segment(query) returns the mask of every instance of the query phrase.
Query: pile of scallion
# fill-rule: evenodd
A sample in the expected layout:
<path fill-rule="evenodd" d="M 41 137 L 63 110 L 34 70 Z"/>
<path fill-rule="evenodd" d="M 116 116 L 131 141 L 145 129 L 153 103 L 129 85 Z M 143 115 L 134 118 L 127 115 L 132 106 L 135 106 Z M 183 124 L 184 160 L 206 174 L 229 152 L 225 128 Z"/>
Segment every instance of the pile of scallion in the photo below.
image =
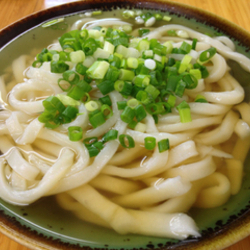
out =
<path fill-rule="evenodd" d="M 58 39 L 63 51 L 43 49 L 34 62 L 32 67 L 39 67 L 45 62 L 50 61 L 51 72 L 62 74 L 58 82 L 59 86 L 66 95 L 62 94 L 49 97 L 43 101 L 44 111 L 38 118 L 47 128 L 54 129 L 62 124 L 69 123 L 79 115 L 78 107 L 82 101 L 88 112 L 89 122 L 93 128 L 97 128 L 113 115 L 112 104 L 109 93 L 116 90 L 124 97 L 124 101 L 117 102 L 118 108 L 121 112 L 120 119 L 127 123 L 129 128 L 138 130 L 144 125 L 142 121 L 148 114 L 152 115 L 157 124 L 158 116 L 170 113 L 172 108 L 176 107 L 180 115 L 181 123 L 191 122 L 190 107 L 185 100 L 176 106 L 176 97 L 182 97 L 186 89 L 195 89 L 199 79 L 208 77 L 208 72 L 204 64 L 210 60 L 217 51 L 213 47 L 201 53 L 198 60 L 193 64 L 191 62 L 193 58 L 189 54 L 191 50 L 195 50 L 197 40 L 193 39 L 192 44 L 185 42 L 178 48 L 173 48 L 172 42 L 166 42 L 162 44 L 155 39 L 148 40 L 142 36 L 149 31 L 143 27 L 139 32 L 141 37 L 132 37 L 123 30 L 103 27 L 97 27 L 93 29 L 73 30 L 63 35 Z M 86 138 L 82 141 L 88 149 L 91 157 L 97 155 L 107 141 L 118 138 L 122 146 L 128 148 L 135 147 L 133 138 L 125 134 L 118 136 L 118 131 L 111 129 L 101 138 Z M 82 127 L 69 127 L 69 138 L 73 141 L 81 140 L 83 136 Z M 156 145 L 155 137 L 146 137 L 145 142 L 145 147 L 150 150 L 154 149 Z M 91 97 L 92 85 L 93 81 L 103 96 L 98 99 Z M 166 139 L 158 142 L 159 151 L 163 152 L 169 148 L 169 143 Z M 179 61 L 168 57 L 169 54 L 183 54 L 183 59 Z M 199 95 L 194 101 L 198 102 L 206 102 L 205 98 Z"/>

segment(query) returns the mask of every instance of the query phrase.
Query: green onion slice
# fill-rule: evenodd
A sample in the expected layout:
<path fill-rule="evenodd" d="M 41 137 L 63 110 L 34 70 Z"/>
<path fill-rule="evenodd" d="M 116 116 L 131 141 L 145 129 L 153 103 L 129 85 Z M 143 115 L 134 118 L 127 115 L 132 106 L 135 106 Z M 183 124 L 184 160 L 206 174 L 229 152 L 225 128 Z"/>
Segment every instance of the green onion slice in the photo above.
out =
<path fill-rule="evenodd" d="M 117 139 L 118 135 L 118 130 L 112 129 L 110 130 L 103 136 L 102 141 L 106 142 L 108 141 Z"/>
<path fill-rule="evenodd" d="M 203 63 L 208 61 L 215 55 L 217 51 L 216 52 L 216 48 L 212 47 L 204 51 L 200 54 L 199 61 Z"/>
<path fill-rule="evenodd" d="M 73 141 L 78 141 L 82 139 L 83 133 L 82 128 L 78 126 L 72 126 L 68 128 L 68 135 L 70 140 Z"/>
<path fill-rule="evenodd" d="M 152 137 L 148 136 L 150 137 L 145 137 L 144 140 L 144 144 L 145 148 L 149 150 L 153 150 L 155 148 L 156 144 L 156 139 L 153 137 Z"/>
<path fill-rule="evenodd" d="M 131 148 L 135 147 L 135 143 L 132 137 L 128 135 L 124 134 L 121 134 L 119 137 L 119 141 L 121 145 L 125 148 Z"/>
<path fill-rule="evenodd" d="M 161 153 L 169 149 L 170 148 L 169 143 L 169 139 L 164 139 L 158 142 L 158 148 L 160 153 Z"/>

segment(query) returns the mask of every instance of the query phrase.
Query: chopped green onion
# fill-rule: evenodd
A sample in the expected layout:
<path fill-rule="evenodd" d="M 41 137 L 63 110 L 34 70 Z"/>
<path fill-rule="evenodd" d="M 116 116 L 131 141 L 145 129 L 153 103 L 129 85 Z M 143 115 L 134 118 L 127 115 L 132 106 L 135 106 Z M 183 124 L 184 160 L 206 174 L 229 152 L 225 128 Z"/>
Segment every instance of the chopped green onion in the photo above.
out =
<path fill-rule="evenodd" d="M 185 123 L 190 122 L 192 121 L 190 109 L 190 107 L 186 101 L 181 102 L 177 107 L 178 112 L 179 111 L 181 123 Z"/>
<path fill-rule="evenodd" d="M 158 124 L 158 115 L 152 115 L 153 118 L 155 122 L 155 124 Z"/>
<path fill-rule="evenodd" d="M 103 142 L 99 141 L 94 143 L 90 146 L 98 148 L 99 150 L 99 151 L 103 149 L 104 147 L 104 146 Z"/>
<path fill-rule="evenodd" d="M 96 61 L 86 72 L 90 78 L 95 79 L 103 79 L 108 70 L 109 66 L 109 63 L 105 61 Z"/>
<path fill-rule="evenodd" d="M 204 63 L 208 61 L 215 55 L 217 51 L 216 52 L 216 48 L 212 47 L 204 51 L 200 54 L 199 61 L 202 63 Z"/>
<path fill-rule="evenodd" d="M 151 103 L 147 105 L 146 104 L 146 109 L 149 114 L 154 115 L 160 114 L 165 112 L 165 108 L 163 104 L 162 106 L 162 103 Z"/>
<path fill-rule="evenodd" d="M 78 109 L 72 106 L 67 106 L 63 112 L 62 111 L 62 115 L 63 115 L 71 119 L 74 119 L 76 116 L 78 112 Z"/>
<path fill-rule="evenodd" d="M 99 97 L 99 102 L 100 100 L 102 104 L 107 104 L 109 106 L 113 105 L 112 104 L 110 97 L 107 95 L 105 96 L 104 96 L 100 98 Z"/>
<path fill-rule="evenodd" d="M 41 123 L 45 123 L 53 119 L 54 118 L 56 113 L 50 112 L 45 110 L 38 118 L 38 119 Z"/>
<path fill-rule="evenodd" d="M 138 122 L 134 120 L 132 120 L 128 125 L 128 126 L 130 129 L 134 129 L 136 126 Z"/>
<path fill-rule="evenodd" d="M 63 104 L 58 98 L 54 96 L 49 96 L 51 97 L 46 98 L 42 103 L 44 107 L 47 111 L 52 112 L 59 111 L 59 113 L 63 112 L 66 107 Z"/>
<path fill-rule="evenodd" d="M 198 39 L 196 38 L 194 38 L 192 42 L 192 50 L 195 50 L 196 48 L 196 43 L 197 45 Z"/>
<path fill-rule="evenodd" d="M 115 90 L 116 90 L 122 94 L 122 95 L 129 96 L 131 93 L 133 88 L 132 84 L 126 81 L 118 80 L 117 80 L 114 85 Z"/>
<path fill-rule="evenodd" d="M 71 52 L 69 56 L 70 56 L 70 60 L 74 63 L 79 63 L 84 61 L 85 59 L 85 53 L 81 50 L 77 50 L 79 51 L 75 51 Z"/>
<path fill-rule="evenodd" d="M 126 47 L 122 45 L 118 45 L 116 48 L 116 53 L 120 54 L 125 57 L 127 57 L 128 52 L 128 48 L 126 48 Z"/>
<path fill-rule="evenodd" d="M 158 13 L 155 13 L 154 16 L 157 21 L 159 21 L 163 19 L 163 18 L 162 14 Z"/>
<path fill-rule="evenodd" d="M 88 93 L 84 93 L 80 100 L 84 103 L 85 103 L 91 100 L 91 98 L 89 94 Z"/>
<path fill-rule="evenodd" d="M 183 42 L 178 51 L 179 51 L 180 54 L 187 54 L 191 51 L 192 47 L 193 46 L 188 43 L 184 41 Z"/>
<path fill-rule="evenodd" d="M 138 66 L 138 59 L 137 58 L 129 57 L 127 60 L 127 64 L 128 68 L 136 69 Z"/>
<path fill-rule="evenodd" d="M 177 36 L 176 31 L 174 30 L 168 30 L 167 33 L 168 36 Z"/>
<path fill-rule="evenodd" d="M 144 63 L 144 66 L 149 69 L 152 70 L 154 70 L 156 68 L 156 64 L 155 60 L 151 59 L 146 59 Z"/>
<path fill-rule="evenodd" d="M 172 67 L 175 63 L 175 59 L 173 58 L 169 58 L 166 64 L 167 66 Z M 177 72 L 177 71 L 176 70 L 176 72 Z"/>
<path fill-rule="evenodd" d="M 122 68 L 126 69 L 127 67 L 127 60 L 123 58 L 124 59 L 121 59 L 120 69 L 121 68 Z"/>
<path fill-rule="evenodd" d="M 42 25 L 43 28 L 45 28 L 56 24 L 64 21 L 64 18 L 57 18 L 59 19 L 55 19 L 47 22 Z"/>
<path fill-rule="evenodd" d="M 144 62 L 142 66 L 141 63 L 136 70 L 136 74 L 139 75 L 137 74 L 145 75 L 149 75 L 150 71 L 144 64 Z"/>
<path fill-rule="evenodd" d="M 196 63 L 193 65 L 194 69 L 199 69 L 201 71 L 202 77 L 203 78 L 205 78 L 209 76 L 209 73 L 206 67 L 198 63 Z"/>
<path fill-rule="evenodd" d="M 88 37 L 88 30 L 84 29 L 82 29 L 79 34 L 82 39 L 86 40 Z"/>
<path fill-rule="evenodd" d="M 135 147 L 135 143 L 132 137 L 128 135 L 124 134 L 121 134 L 119 137 L 120 144 L 125 148 L 131 148 Z"/>
<path fill-rule="evenodd" d="M 162 55 L 166 55 L 167 51 L 167 48 L 163 45 L 159 43 L 157 39 L 151 39 L 150 42 L 150 49 L 152 49 L 155 54 Z"/>
<path fill-rule="evenodd" d="M 180 97 L 182 97 L 184 93 L 186 87 L 186 83 L 182 80 L 180 80 L 177 84 L 175 91 L 175 94 Z"/>
<path fill-rule="evenodd" d="M 108 119 L 113 116 L 113 112 L 111 108 L 107 104 L 103 104 L 101 107 L 101 111 L 103 114 L 106 120 L 107 119 Z"/>
<path fill-rule="evenodd" d="M 153 17 L 153 14 L 150 12 L 145 12 L 147 13 L 143 13 L 139 16 L 145 21 L 146 21 L 152 17 Z"/>
<path fill-rule="evenodd" d="M 127 122 L 125 123 L 130 123 L 133 119 L 135 115 L 135 113 L 134 109 L 128 106 L 126 106 L 120 116 L 122 121 Z"/>
<path fill-rule="evenodd" d="M 149 137 L 145 137 L 144 140 L 144 145 L 147 150 L 153 150 L 155 148 L 156 144 L 156 139 L 153 137 L 147 136 Z"/>
<path fill-rule="evenodd" d="M 85 138 L 83 141 L 83 143 L 87 146 L 89 146 L 93 144 L 98 141 L 98 138 L 96 137 L 87 137 L 89 138 Z"/>
<path fill-rule="evenodd" d="M 82 75 L 85 75 L 88 68 L 81 63 L 77 63 L 76 68 L 75 67 L 76 72 Z"/>
<path fill-rule="evenodd" d="M 140 104 L 136 106 L 135 109 L 135 116 L 137 121 L 139 122 L 143 120 L 147 115 L 147 114 L 144 107 L 142 107 L 144 106 Z"/>
<path fill-rule="evenodd" d="M 132 81 L 135 76 L 134 72 L 130 70 L 122 69 L 120 71 L 119 79 L 121 80 L 128 81 Z"/>
<path fill-rule="evenodd" d="M 154 55 L 153 50 L 145 50 L 144 52 L 143 50 L 142 57 L 144 59 L 152 59 Z"/>
<path fill-rule="evenodd" d="M 196 102 L 207 103 L 208 103 L 208 102 L 204 96 L 202 95 L 197 95 L 194 101 Z"/>
<path fill-rule="evenodd" d="M 97 86 L 103 95 L 105 95 L 113 91 L 114 89 L 114 82 L 110 80 L 107 80 L 103 81 L 97 85 Z"/>
<path fill-rule="evenodd" d="M 76 85 L 78 88 L 85 92 L 89 92 L 93 89 L 92 88 L 88 83 L 83 80 L 79 81 Z"/>
<path fill-rule="evenodd" d="M 122 28 L 122 30 L 128 34 L 132 32 L 132 26 L 130 25 L 123 25 Z"/>
<path fill-rule="evenodd" d="M 167 91 L 174 92 L 178 83 L 181 79 L 181 76 L 177 75 L 173 75 L 175 74 L 171 75 L 168 77 L 166 89 Z"/>
<path fill-rule="evenodd" d="M 160 105 L 161 103 L 163 105 L 163 109 L 164 109 L 162 113 L 160 114 L 164 114 L 172 112 L 171 111 L 171 105 L 169 103 L 165 102 L 161 102 L 157 103 Z"/>
<path fill-rule="evenodd" d="M 105 121 L 106 121 L 104 116 L 102 112 L 100 110 L 98 113 L 94 114 L 94 115 L 89 117 L 89 121 L 94 128 L 96 128 L 101 125 L 105 123 Z"/>
<path fill-rule="evenodd" d="M 94 11 L 93 10 L 92 15 L 98 15 L 102 14 L 102 10 L 96 10 L 98 11 Z"/>
<path fill-rule="evenodd" d="M 53 129 L 57 128 L 60 124 L 61 123 L 57 123 L 53 121 L 48 121 L 45 123 L 45 127 L 49 129 Z"/>
<path fill-rule="evenodd" d="M 88 149 L 89 155 L 90 157 L 94 157 L 98 155 L 100 151 L 101 150 L 93 145 L 89 146 L 87 146 L 87 151 Z"/>
<path fill-rule="evenodd" d="M 73 141 L 78 141 L 82 139 L 83 133 L 82 128 L 78 126 L 72 126 L 68 128 L 68 135 L 70 140 Z"/>
<path fill-rule="evenodd" d="M 38 60 L 37 60 L 32 63 L 32 67 L 36 68 L 40 68 L 42 65 L 44 63 Z"/>
<path fill-rule="evenodd" d="M 120 68 L 121 64 L 121 60 L 123 59 L 118 56 L 116 56 L 120 54 L 115 55 L 114 53 L 112 56 L 111 54 L 109 58 L 108 58 L 110 65 L 116 67 L 116 68 Z"/>
<path fill-rule="evenodd" d="M 91 117 L 100 112 L 100 110 L 98 109 L 97 108 L 96 110 L 89 112 L 88 116 L 89 114 L 89 117 Z"/>
<path fill-rule="evenodd" d="M 190 63 L 192 59 L 193 58 L 189 55 L 185 55 L 181 61 L 180 68 L 179 66 L 178 73 L 180 74 L 186 71 L 188 67 L 188 66 Z"/>
<path fill-rule="evenodd" d="M 108 52 L 109 54 L 113 54 L 114 52 L 115 46 L 111 43 L 107 41 L 104 42 L 103 50 Z"/>
<path fill-rule="evenodd" d="M 138 32 L 140 37 L 141 37 L 148 34 L 150 31 L 149 29 L 140 28 Z"/>
<path fill-rule="evenodd" d="M 122 110 L 126 108 L 125 107 L 127 106 L 127 101 L 118 101 L 117 104 L 118 110 Z"/>
<path fill-rule="evenodd" d="M 109 80 L 114 82 L 118 79 L 120 72 L 120 70 L 113 66 L 112 67 L 111 65 L 107 71 L 106 75 L 105 76 L 105 80 Z"/>
<path fill-rule="evenodd" d="M 145 91 L 141 90 L 140 89 L 136 95 L 136 99 L 138 100 L 145 105 L 146 105 L 152 102 L 153 98 L 151 94 L 150 94 Z"/>
<path fill-rule="evenodd" d="M 99 105 L 96 101 L 90 100 L 92 101 L 90 101 L 86 103 L 85 104 L 86 109 L 90 112 L 95 111 L 93 110 L 99 109 L 100 106 Z"/>
<path fill-rule="evenodd" d="M 99 59 L 103 59 L 107 60 L 109 58 L 110 54 L 110 52 L 103 50 L 105 49 L 97 48 L 93 55 L 94 58 Z"/>
<path fill-rule="evenodd" d="M 71 84 L 76 84 L 79 80 L 80 78 L 78 74 L 72 70 L 68 70 L 64 72 L 63 73 L 63 79 L 67 81 Z"/>
<path fill-rule="evenodd" d="M 167 103 L 171 106 L 169 107 L 174 107 L 175 105 L 176 100 L 176 96 L 170 94 L 168 97 Z"/>
<path fill-rule="evenodd" d="M 82 50 L 83 50 L 86 56 L 88 56 L 93 55 L 93 54 L 96 50 L 98 47 L 98 45 L 95 39 L 90 37 L 90 38 L 87 39 L 82 46 Z"/>
<path fill-rule="evenodd" d="M 198 69 L 191 69 L 190 68 L 189 73 L 192 75 L 198 80 L 202 78 L 202 74 L 200 70 Z"/>
<path fill-rule="evenodd" d="M 145 91 L 150 94 L 153 98 L 154 99 L 156 99 L 160 93 L 160 92 L 157 88 L 150 84 L 145 88 Z"/>
<path fill-rule="evenodd" d="M 85 95 L 86 97 L 86 93 L 90 91 L 93 88 L 90 85 L 83 80 L 80 81 L 74 86 L 70 89 L 67 95 L 72 98 L 76 100 L 81 100 Z"/>
<path fill-rule="evenodd" d="M 100 151 L 104 148 L 103 142 L 99 141 L 96 141 L 92 143 L 88 145 L 89 144 L 85 144 L 86 147 L 89 153 L 90 158 L 91 157 L 94 157 L 98 155 Z"/>
<path fill-rule="evenodd" d="M 67 81 L 66 82 L 63 78 L 59 78 L 61 79 L 58 79 L 58 85 L 63 91 L 67 92 L 71 89 L 72 85 Z"/>
<path fill-rule="evenodd" d="M 169 16 L 164 15 L 163 18 L 163 20 L 168 22 L 171 21 L 172 18 Z"/>
<path fill-rule="evenodd" d="M 133 98 L 127 101 L 127 106 L 133 109 L 137 107 L 139 105 L 139 101 L 137 99 Z"/>
<path fill-rule="evenodd" d="M 125 10 L 125 12 L 124 10 L 122 14 L 123 16 L 123 17 L 127 19 L 130 18 L 134 18 L 135 16 L 135 12 L 131 10 Z"/>
<path fill-rule="evenodd" d="M 136 86 L 144 88 L 145 87 L 149 85 L 150 81 L 150 76 L 146 75 L 142 75 L 140 74 L 136 76 L 135 76 L 133 80 L 133 82 Z"/>
<path fill-rule="evenodd" d="M 166 54 L 170 54 L 172 52 L 173 48 L 173 43 L 170 41 L 168 41 L 164 43 L 163 46 L 164 46 L 168 49 L 166 49 Z"/>
<path fill-rule="evenodd" d="M 88 32 L 89 37 L 96 39 L 99 39 L 101 35 L 102 35 L 100 31 L 96 29 L 90 29 Z"/>
<path fill-rule="evenodd" d="M 54 73 L 62 73 L 69 69 L 69 65 L 67 64 L 63 61 L 59 60 L 60 61 L 51 61 L 50 68 L 51 66 L 51 72 Z"/>
<path fill-rule="evenodd" d="M 187 90 L 188 89 L 193 89 L 197 87 L 198 81 L 196 77 L 194 75 L 190 74 L 185 74 L 182 78 L 183 81 L 185 82 Z"/>
<path fill-rule="evenodd" d="M 150 84 L 155 86 L 160 85 L 161 85 L 162 81 L 162 73 L 158 70 L 150 72 Z"/>
<path fill-rule="evenodd" d="M 118 130 L 113 129 L 109 130 L 107 133 L 106 132 L 102 138 L 102 141 L 106 142 L 108 141 L 117 139 L 118 135 Z"/>
<path fill-rule="evenodd" d="M 162 140 L 158 142 L 158 148 L 160 153 L 165 152 L 163 151 L 169 150 L 170 146 L 169 145 L 169 139 L 162 139 Z"/>
<path fill-rule="evenodd" d="M 138 44 L 137 49 L 141 52 L 147 50 L 151 49 L 150 48 L 150 42 L 146 39 L 142 39 Z"/>

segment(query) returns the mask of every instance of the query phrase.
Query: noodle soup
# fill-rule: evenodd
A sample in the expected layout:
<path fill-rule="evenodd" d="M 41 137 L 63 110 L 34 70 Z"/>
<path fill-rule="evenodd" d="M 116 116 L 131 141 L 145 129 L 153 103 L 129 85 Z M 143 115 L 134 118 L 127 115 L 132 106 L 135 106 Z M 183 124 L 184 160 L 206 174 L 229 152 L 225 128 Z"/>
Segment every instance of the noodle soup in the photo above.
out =
<path fill-rule="evenodd" d="M 243 69 L 249 72 L 249 58 L 234 51 L 234 45 L 230 39 L 224 36 L 212 37 L 176 23 L 168 15 L 145 11 L 126 11 L 122 19 L 117 18 L 119 10 L 114 17 L 107 19 L 94 13 L 84 13 L 60 38 L 45 49 L 36 53 L 36 59 L 21 54 L 1 78 L 1 96 L 4 102 L 1 118 L 2 122 L 0 143 L 1 155 L 1 186 L 0 196 L 6 202 L 20 206 L 29 205 L 37 201 L 38 206 L 42 197 L 54 196 L 61 207 L 81 220 L 112 229 L 121 235 L 130 233 L 158 237 L 177 239 L 196 238 L 200 237 L 200 232 L 193 218 L 187 214 L 192 207 L 209 209 L 223 206 L 231 197 L 240 191 L 243 175 L 243 164 L 249 150 L 249 104 L 244 102 L 245 94 L 240 84 L 230 73 L 228 59 L 238 62 Z M 47 23 L 47 29 L 60 25 L 65 20 L 58 20 L 58 23 Z"/>

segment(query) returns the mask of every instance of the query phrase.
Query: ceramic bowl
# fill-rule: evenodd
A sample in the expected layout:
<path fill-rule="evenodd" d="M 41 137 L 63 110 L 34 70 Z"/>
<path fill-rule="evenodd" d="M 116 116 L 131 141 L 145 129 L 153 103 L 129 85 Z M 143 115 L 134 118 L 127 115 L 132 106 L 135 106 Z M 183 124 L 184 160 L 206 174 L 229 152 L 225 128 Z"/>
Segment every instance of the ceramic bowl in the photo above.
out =
<path fill-rule="evenodd" d="M 181 241 L 134 235 L 118 235 L 112 231 L 81 222 L 65 212 L 57 213 L 57 206 L 52 198 L 43 199 L 28 207 L 21 207 L 8 204 L 0 199 L 0 231 L 20 243 L 30 248 L 39 250 L 44 249 L 113 249 L 178 249 L 193 250 L 222 249 L 246 237 L 250 232 L 250 159 L 248 156 L 245 166 L 245 174 L 241 191 L 230 199 L 225 205 L 212 209 L 192 209 L 190 212 L 201 231 L 202 237 L 198 239 L 189 239 Z M 89 0 L 62 5 L 33 14 L 9 26 L 0 32 L 0 68 L 4 67 L 3 58 L 10 60 L 20 54 L 25 53 L 27 49 L 45 43 L 47 38 L 56 38 L 61 35 L 60 30 L 47 29 L 45 34 L 40 24 L 60 16 L 78 15 L 84 11 L 96 9 L 109 10 L 113 8 L 134 8 L 164 11 L 179 23 L 201 31 L 212 34 L 219 32 L 228 36 L 235 41 L 237 50 L 249 57 L 250 35 L 243 29 L 215 15 L 193 7 L 173 2 L 156 0 L 137 1 L 129 0 Z M 250 75 L 238 73 L 236 65 L 234 75 L 242 84 L 246 91 L 246 100 L 250 101 L 250 84 L 244 84 L 244 80 Z M 14 50 L 17 43 L 19 50 Z M 17 54 L 13 55 L 13 49 Z"/>

